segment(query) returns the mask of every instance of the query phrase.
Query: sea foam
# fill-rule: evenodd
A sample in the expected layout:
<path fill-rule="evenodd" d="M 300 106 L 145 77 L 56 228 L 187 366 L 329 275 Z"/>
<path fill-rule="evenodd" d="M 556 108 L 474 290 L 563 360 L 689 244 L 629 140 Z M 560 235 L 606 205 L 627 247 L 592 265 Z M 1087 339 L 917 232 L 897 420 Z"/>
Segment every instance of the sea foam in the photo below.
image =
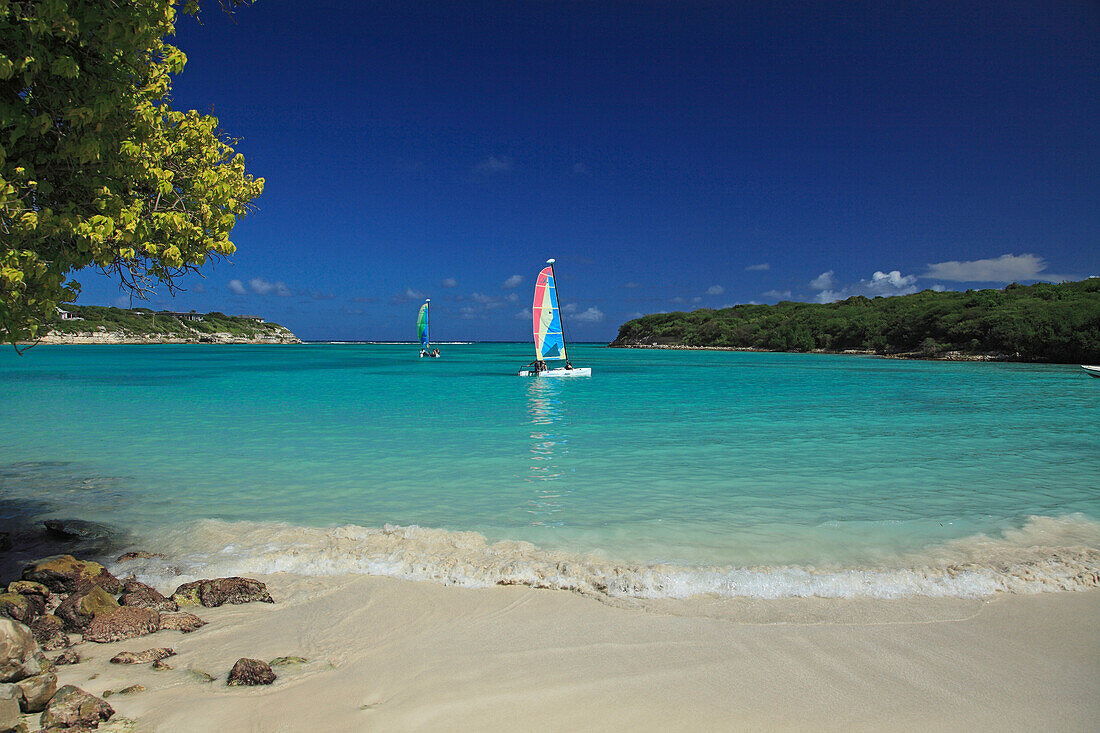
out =
<path fill-rule="evenodd" d="M 1001 593 L 1029 593 L 1083 589 L 1100 585 L 1100 524 L 1079 514 L 1061 517 L 1032 516 L 1020 527 L 995 536 L 981 534 L 946 542 L 872 566 L 773 566 L 729 567 L 617 562 L 597 555 L 543 549 L 524 541 L 489 542 L 481 533 L 409 526 L 308 528 L 282 523 L 200 520 L 150 538 L 146 548 L 166 553 L 168 560 L 144 559 L 115 565 L 116 572 L 132 573 L 163 588 L 201 577 L 281 573 L 324 576 L 368 574 L 470 587 L 513 585 L 566 590 L 602 597 L 665 598 L 680 599 L 703 595 L 722 598 L 847 597 L 897 598 L 907 596 L 978 597 Z"/>

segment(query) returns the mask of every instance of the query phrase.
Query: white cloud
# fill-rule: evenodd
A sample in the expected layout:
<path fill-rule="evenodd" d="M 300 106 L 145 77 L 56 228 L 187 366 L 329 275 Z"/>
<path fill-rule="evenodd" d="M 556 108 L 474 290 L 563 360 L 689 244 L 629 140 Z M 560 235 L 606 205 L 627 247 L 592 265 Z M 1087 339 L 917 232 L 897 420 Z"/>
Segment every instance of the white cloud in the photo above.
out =
<path fill-rule="evenodd" d="M 441 281 L 441 285 L 446 288 L 452 288 L 456 287 L 457 283 L 456 278 L 446 278 Z"/>
<path fill-rule="evenodd" d="M 233 293 L 237 295 L 243 295 L 247 294 L 247 289 L 240 279 L 231 279 L 228 284 L 228 289 Z"/>
<path fill-rule="evenodd" d="M 260 295 L 265 296 L 273 293 L 280 297 L 288 297 L 293 294 L 288 287 L 281 281 L 273 282 L 268 281 L 261 277 L 256 277 L 249 280 L 248 285 L 252 292 Z"/>
<path fill-rule="evenodd" d="M 1053 282 L 1080 279 L 1075 276 L 1056 275 L 1045 272 L 1047 265 L 1043 258 L 1033 254 L 1024 254 L 1020 255 L 1004 254 L 999 257 L 969 261 L 951 261 L 929 264 L 927 272 L 922 275 L 923 278 L 946 280 L 953 282 L 975 282 L 1006 283 L 1023 280 L 1039 280 Z"/>
<path fill-rule="evenodd" d="M 513 162 L 511 158 L 507 156 L 498 156 L 492 155 L 487 158 L 477 163 L 474 167 L 474 172 L 483 174 L 504 173 L 511 171 L 513 168 Z"/>
<path fill-rule="evenodd" d="M 129 308 L 131 305 L 131 298 L 128 294 L 123 294 L 116 297 L 113 302 L 116 307 L 123 308 Z"/>
<path fill-rule="evenodd" d="M 578 309 L 577 303 L 568 303 L 562 306 L 562 310 L 567 314 L 576 313 Z"/>
<path fill-rule="evenodd" d="M 480 293 L 475 292 L 471 294 L 471 298 L 474 302 L 485 305 L 493 303 L 497 301 L 495 297 L 487 295 Z"/>
<path fill-rule="evenodd" d="M 524 279 L 522 275 L 515 274 L 507 278 L 502 285 L 502 288 L 507 289 L 517 288 L 522 283 Z"/>
<path fill-rule="evenodd" d="M 505 296 L 505 300 L 512 303 L 517 303 L 519 299 L 518 295 L 514 292 L 510 292 Z"/>
<path fill-rule="evenodd" d="M 713 285 L 706 289 L 706 294 L 711 296 L 724 294 L 725 290 L 724 287 L 720 285 Z"/>
<path fill-rule="evenodd" d="M 572 317 L 572 320 L 580 322 L 593 323 L 602 322 L 605 316 L 603 312 L 596 307 L 592 306 Z"/>
<path fill-rule="evenodd" d="M 761 294 L 765 297 L 779 299 L 787 299 L 791 297 L 792 293 L 790 290 L 785 290 L 781 291 L 772 289 Z"/>
<path fill-rule="evenodd" d="M 631 281 L 626 283 L 623 287 L 629 289 L 637 289 L 643 286 L 639 283 Z"/>
<path fill-rule="evenodd" d="M 572 172 L 577 175 L 591 175 L 589 168 L 585 164 L 581 162 L 577 162 L 573 164 Z"/>
<path fill-rule="evenodd" d="M 762 263 L 748 266 L 744 269 L 747 271 L 766 271 L 770 270 L 770 263 Z"/>
<path fill-rule="evenodd" d="M 867 297 L 887 297 L 911 294 L 920 290 L 916 285 L 917 277 L 912 275 L 904 276 L 897 269 L 889 272 L 875 271 L 872 275 L 870 280 L 864 280 L 849 286 L 839 289 L 830 288 L 822 290 L 815 298 L 818 303 L 827 303 L 845 299 L 855 295 L 861 295 Z"/>
<path fill-rule="evenodd" d="M 523 319 L 530 320 L 533 316 L 532 312 L 530 308 L 526 308 L 514 314 L 517 319 Z"/>
<path fill-rule="evenodd" d="M 676 296 L 672 298 L 670 302 L 674 303 L 681 304 L 685 302 L 685 299 L 681 296 Z"/>
<path fill-rule="evenodd" d="M 703 300 L 702 296 L 694 296 L 696 297 L 692 298 L 692 302 L 697 303 L 701 302 Z"/>
<path fill-rule="evenodd" d="M 817 277 L 810 281 L 810 287 L 816 290 L 827 290 L 832 288 L 836 283 L 833 270 L 822 273 Z"/>

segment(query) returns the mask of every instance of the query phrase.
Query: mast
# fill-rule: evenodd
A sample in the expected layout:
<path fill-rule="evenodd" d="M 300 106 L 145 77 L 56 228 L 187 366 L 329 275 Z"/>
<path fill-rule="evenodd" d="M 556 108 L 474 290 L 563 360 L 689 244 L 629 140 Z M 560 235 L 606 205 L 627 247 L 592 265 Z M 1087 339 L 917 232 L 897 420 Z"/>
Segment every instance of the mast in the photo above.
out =
<path fill-rule="evenodd" d="M 430 354 L 430 298 L 427 298 L 425 302 L 426 309 L 425 312 L 425 334 L 427 343 L 426 347 Z"/>
<path fill-rule="evenodd" d="M 566 361 L 568 363 L 567 347 L 566 346 L 567 341 L 565 333 L 564 318 L 564 312 L 557 284 L 556 275 L 554 268 L 555 259 L 552 258 L 547 260 L 551 270 L 551 274 L 554 279 L 554 286 L 558 304 L 558 314 L 562 332 L 562 351 Z"/>

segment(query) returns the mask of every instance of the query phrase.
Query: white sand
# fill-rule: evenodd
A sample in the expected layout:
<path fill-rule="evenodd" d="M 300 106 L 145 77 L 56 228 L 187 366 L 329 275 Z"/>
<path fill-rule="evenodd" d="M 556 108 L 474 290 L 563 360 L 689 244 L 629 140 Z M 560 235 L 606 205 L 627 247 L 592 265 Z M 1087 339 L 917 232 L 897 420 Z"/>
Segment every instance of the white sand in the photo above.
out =
<path fill-rule="evenodd" d="M 705 601 L 608 604 L 567 592 L 515 587 L 469 589 L 375 577 L 312 578 L 276 575 L 263 578 L 278 603 L 196 610 L 210 624 L 190 635 L 172 631 L 109 645 L 81 644 L 77 650 L 91 660 L 60 670 L 61 680 L 98 694 L 140 682 L 147 691 L 108 699 L 120 715 L 137 720 L 137 730 L 169 731 L 578 730 L 1095 730 L 1100 716 L 1100 591 L 995 596 L 991 599 Z M 240 656 L 269 660 L 282 655 L 306 656 L 308 664 L 276 669 L 280 679 L 266 688 L 227 688 L 227 670 Z M 148 665 L 110 665 L 107 660 L 122 649 L 137 651 L 156 646 L 174 646 L 173 671 L 153 672 Z M 202 669 L 219 677 L 214 683 L 199 682 L 187 669 Z"/>

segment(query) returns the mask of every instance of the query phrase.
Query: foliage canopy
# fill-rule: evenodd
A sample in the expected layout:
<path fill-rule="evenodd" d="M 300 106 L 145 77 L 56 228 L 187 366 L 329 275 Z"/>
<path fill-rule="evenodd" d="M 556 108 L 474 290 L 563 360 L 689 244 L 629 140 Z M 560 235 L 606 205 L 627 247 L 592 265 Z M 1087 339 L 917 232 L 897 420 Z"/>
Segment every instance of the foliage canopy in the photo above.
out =
<path fill-rule="evenodd" d="M 91 265 L 119 279 L 123 287 L 140 298 L 159 282 L 173 291 L 181 275 L 199 269 L 209 257 L 230 254 L 236 249 L 228 237 L 238 217 L 247 214 L 265 182 L 246 173 L 243 156 L 236 153 L 214 117 L 170 108 L 171 75 L 183 69 L 185 54 L 164 40 L 175 32 L 176 0 L 23 0 L 0 0 L 0 341 L 31 340 L 52 316 L 56 305 L 75 299 L 80 285 L 69 279 L 72 272 Z M 182 11 L 197 14 L 198 4 L 189 1 Z"/>
<path fill-rule="evenodd" d="M 741 305 L 725 309 L 653 314 L 622 324 L 613 346 L 648 345 L 671 345 L 749 348 L 778 351 L 845 350 L 869 350 L 884 354 L 899 353 L 932 356 L 951 350 L 973 355 L 1000 354 L 1017 359 L 1071 363 L 1100 363 L 1100 277 L 1060 284 L 1010 285 L 1003 290 L 984 289 L 961 292 L 934 292 L 930 290 L 905 296 L 873 298 L 856 296 L 840 302 L 824 304 L 781 302 L 775 305 Z"/>

